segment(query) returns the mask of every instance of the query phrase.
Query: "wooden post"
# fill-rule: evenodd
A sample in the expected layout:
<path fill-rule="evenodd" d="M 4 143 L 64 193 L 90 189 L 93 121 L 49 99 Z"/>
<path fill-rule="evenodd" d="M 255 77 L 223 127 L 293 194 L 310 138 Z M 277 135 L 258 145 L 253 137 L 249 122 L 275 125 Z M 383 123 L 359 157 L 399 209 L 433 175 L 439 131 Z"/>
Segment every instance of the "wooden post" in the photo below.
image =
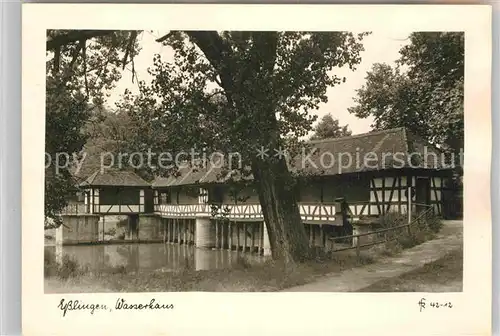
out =
<path fill-rule="evenodd" d="M 262 233 L 263 229 L 262 226 L 262 222 L 258 222 L 257 243 L 257 252 L 259 256 L 261 254 L 262 244 Z"/>
<path fill-rule="evenodd" d="M 179 219 L 176 219 L 175 221 L 174 238 L 174 242 L 179 243 Z"/>
<path fill-rule="evenodd" d="M 195 220 L 191 220 L 191 227 L 190 231 L 191 237 L 191 243 L 194 244 L 195 238 Z"/>
<path fill-rule="evenodd" d="M 219 244 L 218 241 L 219 241 L 218 226 L 218 220 L 216 219 L 214 220 L 215 224 L 215 248 L 217 249 Z"/>
<path fill-rule="evenodd" d="M 224 242 L 225 244 L 224 237 L 224 220 L 222 220 L 221 223 L 221 232 L 220 247 L 221 251 L 224 247 Z"/>
<path fill-rule="evenodd" d="M 408 209 L 407 211 L 408 217 L 408 234 L 411 234 L 411 226 L 412 208 L 412 198 L 411 191 L 412 187 L 411 186 L 407 188 L 408 192 L 408 197 L 407 195 L 408 205 L 407 204 Z"/>
<path fill-rule="evenodd" d="M 252 253 L 254 252 L 255 244 L 255 223 L 252 223 L 251 226 L 251 241 L 250 252 Z"/>
<path fill-rule="evenodd" d="M 162 218 L 161 217 L 161 222 L 163 226 L 163 244 L 167 243 L 166 242 L 166 231 L 167 233 L 166 226 L 166 219 Z"/>
<path fill-rule="evenodd" d="M 321 246 L 325 251 L 326 249 L 325 238 L 324 229 L 323 225 L 320 225 L 320 234 Z"/>
<path fill-rule="evenodd" d="M 178 244 L 181 244 L 182 236 L 181 226 L 182 222 L 179 218 L 177 222 L 178 223 L 177 228 L 177 234 Z"/>
<path fill-rule="evenodd" d="M 232 249 L 233 241 L 233 226 L 231 225 L 231 221 L 229 221 L 228 224 L 228 248 L 231 252 Z"/>
<path fill-rule="evenodd" d="M 247 222 L 243 223 L 243 251 L 246 252 L 247 242 L 247 227 L 246 223 Z"/>
<path fill-rule="evenodd" d="M 185 244 L 187 244 L 188 234 L 189 226 L 188 228 L 189 220 L 187 219 L 184 220 L 183 229 L 184 231 L 183 244 L 187 245 Z"/>
<path fill-rule="evenodd" d="M 308 224 L 309 228 L 308 232 L 309 234 L 309 246 L 311 247 L 313 246 L 312 237 L 312 224 Z"/>
<path fill-rule="evenodd" d="M 168 239 L 169 243 L 172 243 L 173 241 L 173 231 L 174 219 L 169 219 L 168 226 Z"/>
<path fill-rule="evenodd" d="M 236 226 L 237 240 L 237 246 L 236 250 L 240 251 L 239 250 L 241 246 L 240 241 L 240 227 L 239 222 L 235 222 Z"/>
<path fill-rule="evenodd" d="M 359 237 L 360 236 L 356 237 L 356 255 L 359 260 L 360 254 L 360 246 L 361 246 Z"/>

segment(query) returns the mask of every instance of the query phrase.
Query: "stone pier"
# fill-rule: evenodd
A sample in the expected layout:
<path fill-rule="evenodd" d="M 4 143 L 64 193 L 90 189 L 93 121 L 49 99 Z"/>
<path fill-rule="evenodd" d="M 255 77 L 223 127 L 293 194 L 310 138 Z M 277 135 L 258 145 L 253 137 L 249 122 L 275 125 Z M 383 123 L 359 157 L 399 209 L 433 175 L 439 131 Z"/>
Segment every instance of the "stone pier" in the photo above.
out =
<path fill-rule="evenodd" d="M 149 214 L 139 215 L 138 234 L 138 239 L 142 241 L 157 241 L 155 240 L 161 241 L 163 238 L 163 227 L 161 222 L 161 218 L 155 215 Z"/>
<path fill-rule="evenodd" d="M 99 231 L 99 222 L 100 216 L 93 214 L 69 214 L 67 215 L 62 215 L 63 224 L 56 229 L 56 244 L 64 244 L 87 243 L 96 242 L 100 240 Z"/>
<path fill-rule="evenodd" d="M 209 218 L 203 218 L 199 217 L 201 218 L 196 218 L 195 225 L 195 246 L 198 248 L 211 248 L 215 247 L 215 239 L 216 235 L 215 230 L 215 226 Z"/>

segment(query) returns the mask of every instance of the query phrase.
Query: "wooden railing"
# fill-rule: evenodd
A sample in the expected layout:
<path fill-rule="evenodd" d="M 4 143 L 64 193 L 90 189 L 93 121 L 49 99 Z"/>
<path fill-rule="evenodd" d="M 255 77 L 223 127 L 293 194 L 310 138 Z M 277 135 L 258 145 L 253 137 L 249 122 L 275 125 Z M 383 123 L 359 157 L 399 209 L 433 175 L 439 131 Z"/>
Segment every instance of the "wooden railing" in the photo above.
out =
<path fill-rule="evenodd" d="M 424 204 L 413 204 L 428 208 L 421 213 L 409 223 L 396 226 L 358 234 L 338 237 L 331 237 L 327 240 L 330 242 L 329 250 L 333 252 L 338 252 L 347 250 L 356 249 L 356 255 L 359 257 L 361 249 L 364 248 L 386 243 L 390 241 L 398 239 L 406 228 L 408 234 L 412 233 L 410 228 L 435 210 L 432 206 Z M 372 241 L 368 243 L 361 243 L 361 237 L 376 236 L 380 237 L 381 234 L 383 239 Z M 351 246 L 335 249 L 335 241 L 352 241 Z"/>
<path fill-rule="evenodd" d="M 87 205 L 83 204 L 79 204 L 71 203 L 72 204 L 68 204 L 61 212 L 61 215 L 65 215 L 82 214 L 88 213 L 88 209 Z"/>
<path fill-rule="evenodd" d="M 262 209 L 260 204 L 255 204 L 250 203 L 246 204 L 221 204 L 217 205 L 205 204 L 176 205 L 172 204 L 157 204 L 154 208 L 156 213 L 168 218 L 187 218 L 206 217 L 217 218 L 224 217 L 236 221 L 263 221 L 263 216 Z M 319 203 L 299 203 L 298 205 L 301 218 L 305 222 L 329 223 L 334 224 L 335 218 L 335 204 Z M 341 225 L 341 222 L 337 224 Z"/>

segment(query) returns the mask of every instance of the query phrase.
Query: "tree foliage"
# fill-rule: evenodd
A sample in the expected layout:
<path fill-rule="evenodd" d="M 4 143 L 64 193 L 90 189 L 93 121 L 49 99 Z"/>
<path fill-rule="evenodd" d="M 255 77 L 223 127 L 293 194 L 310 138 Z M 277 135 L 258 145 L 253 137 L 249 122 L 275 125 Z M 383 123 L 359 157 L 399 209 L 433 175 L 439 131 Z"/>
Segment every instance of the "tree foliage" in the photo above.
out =
<path fill-rule="evenodd" d="M 385 64 L 375 64 L 372 69 L 367 75 L 365 85 L 357 91 L 356 104 L 348 111 L 360 118 L 374 117 L 373 129 L 384 129 L 403 126 L 449 152 L 458 152 L 463 146 L 464 133 L 463 104 L 464 66 L 464 34 L 459 32 L 420 32 L 411 34 L 409 38 L 410 42 L 400 50 L 400 57 L 395 68 Z"/>
<path fill-rule="evenodd" d="M 135 40 L 136 33 L 124 31 L 120 32 L 98 31 L 91 34 L 87 31 L 48 30 L 47 35 L 46 85 L 46 131 L 45 208 L 46 225 L 51 224 L 59 225 L 60 221 L 57 215 L 66 206 L 68 197 L 74 195 L 76 182 L 70 170 L 71 162 L 66 163 L 67 158 L 72 159 L 79 154 L 87 140 L 88 135 L 83 128 L 90 118 L 101 110 L 107 93 L 121 76 L 120 68 L 130 61 L 137 52 L 138 46 Z M 59 157 L 59 166 L 55 163 Z"/>
<path fill-rule="evenodd" d="M 310 139 L 313 140 L 318 140 L 322 139 L 335 138 L 352 135 L 352 131 L 349 129 L 348 125 L 340 126 L 339 120 L 335 118 L 330 114 L 326 114 L 316 125 L 313 130 L 314 132 Z"/>
<path fill-rule="evenodd" d="M 303 258 L 307 252 L 307 241 L 292 188 L 291 177 L 284 158 L 273 156 L 274 151 L 307 134 L 311 129 L 314 118 L 308 113 L 327 101 L 326 88 L 339 84 L 346 79 L 337 76 L 332 70 L 346 65 L 353 69 L 360 61 L 360 53 L 363 49 L 361 41 L 365 34 L 356 35 L 346 32 L 324 33 L 294 32 L 236 32 L 193 31 L 187 32 L 171 32 L 159 40 L 173 49 L 174 56 L 173 61 L 164 60 L 157 54 L 149 71 L 153 78 L 151 84 L 141 83 L 141 96 L 128 95 L 121 107 L 127 109 L 141 129 L 139 143 L 154 150 L 177 152 L 194 148 L 204 151 L 222 153 L 227 156 L 231 153 L 239 153 L 242 159 L 241 166 L 228 169 L 250 167 L 250 170 L 240 169 L 241 174 L 249 173 L 253 175 L 269 234 L 274 257 L 291 261 Z M 258 158 L 256 149 L 266 148 L 270 157 Z M 169 135 L 157 140 L 156 134 Z"/>

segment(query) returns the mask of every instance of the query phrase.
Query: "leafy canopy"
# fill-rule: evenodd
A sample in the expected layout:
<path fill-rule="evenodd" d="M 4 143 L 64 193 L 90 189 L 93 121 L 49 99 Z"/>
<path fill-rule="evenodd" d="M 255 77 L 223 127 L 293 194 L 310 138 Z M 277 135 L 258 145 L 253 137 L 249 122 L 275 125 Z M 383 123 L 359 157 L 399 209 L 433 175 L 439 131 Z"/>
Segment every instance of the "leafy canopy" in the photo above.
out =
<path fill-rule="evenodd" d="M 352 70 L 361 61 L 360 54 L 363 50 L 362 39 L 366 33 L 356 35 L 348 32 L 249 32 L 225 31 L 221 32 L 171 32 L 161 42 L 173 49 L 173 61 L 164 60 L 161 55 L 155 55 L 152 66 L 149 71 L 153 79 L 151 83 L 141 82 L 141 94 L 137 97 L 128 92 L 121 107 L 126 108 L 140 129 L 138 143 L 155 151 L 169 150 L 173 152 L 194 148 L 225 153 L 238 152 L 248 165 L 255 156 L 257 148 L 284 145 L 295 141 L 309 132 L 315 119 L 310 113 L 327 100 L 326 88 L 342 83 L 346 79 L 337 76 L 333 70 L 338 67 L 349 66 Z M 213 42 L 205 47 L 207 39 Z M 157 139 L 158 134 L 164 135 Z"/>
<path fill-rule="evenodd" d="M 400 50 L 400 57 L 395 68 L 385 64 L 375 64 L 366 77 L 366 84 L 358 90 L 354 105 L 348 111 L 360 118 L 374 117 L 373 129 L 384 129 L 403 126 L 433 143 L 450 152 L 458 152 L 463 146 L 464 129 L 463 106 L 464 62 L 464 34 L 459 32 L 420 32 L 411 34 L 409 38 L 410 43 Z"/>

